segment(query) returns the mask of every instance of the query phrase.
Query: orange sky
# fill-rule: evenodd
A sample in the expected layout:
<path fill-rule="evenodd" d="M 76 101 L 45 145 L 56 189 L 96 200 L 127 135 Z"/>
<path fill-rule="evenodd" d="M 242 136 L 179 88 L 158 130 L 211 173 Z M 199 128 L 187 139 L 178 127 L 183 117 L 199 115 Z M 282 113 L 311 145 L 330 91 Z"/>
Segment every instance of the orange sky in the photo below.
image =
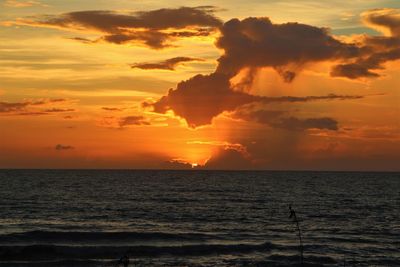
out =
<path fill-rule="evenodd" d="M 176 1 L 101 1 L 50 1 L 6 0 L 0 3 L 0 168 L 154 168 L 158 169 L 203 168 L 213 169 L 360 170 L 400 171 L 400 142 L 400 3 L 396 0 L 343 1 L 291 0 L 269 1 Z"/>

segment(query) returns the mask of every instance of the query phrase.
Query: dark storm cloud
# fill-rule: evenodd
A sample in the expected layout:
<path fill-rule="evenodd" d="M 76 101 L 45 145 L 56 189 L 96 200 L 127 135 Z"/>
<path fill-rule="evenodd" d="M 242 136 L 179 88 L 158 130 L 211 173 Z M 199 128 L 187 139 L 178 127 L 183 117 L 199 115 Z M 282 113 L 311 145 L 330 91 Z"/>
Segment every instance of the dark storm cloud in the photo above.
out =
<path fill-rule="evenodd" d="M 195 128 L 204 125 L 211 124 L 213 118 L 226 111 L 233 111 L 242 106 L 248 104 L 259 102 L 267 104 L 276 103 L 282 103 L 305 102 L 329 100 L 336 100 L 359 99 L 364 96 L 356 96 L 336 95 L 332 94 L 323 96 L 314 96 L 296 97 L 292 96 L 270 97 L 251 95 L 244 92 L 236 91 L 231 89 L 229 81 L 229 76 L 219 73 L 215 73 L 208 75 L 197 75 L 186 81 L 183 81 L 178 84 L 176 89 L 170 89 L 167 95 L 153 103 L 144 102 L 143 107 L 152 107 L 155 112 L 160 113 L 165 113 L 169 110 L 173 111 L 175 115 L 185 119 L 189 127 Z"/>
<path fill-rule="evenodd" d="M 123 127 L 133 125 L 150 125 L 150 122 L 146 120 L 143 116 L 126 116 L 128 117 L 121 118 L 119 122 L 119 126 L 122 128 Z"/>
<path fill-rule="evenodd" d="M 104 35 L 99 39 L 108 42 L 119 44 L 135 41 L 141 42 L 152 48 L 158 49 L 168 46 L 170 41 L 180 37 L 186 37 L 202 35 L 208 35 L 214 29 L 220 26 L 223 23 L 213 15 L 214 7 L 184 7 L 173 9 L 167 8 L 149 11 L 143 11 L 125 14 L 113 11 L 101 10 L 79 11 L 66 13 L 58 15 L 48 15 L 19 20 L 15 23 L 43 27 L 53 27 L 70 30 L 91 31 L 101 32 Z M 76 40 L 86 42 L 94 42 L 85 38 L 77 37 Z"/>
<path fill-rule="evenodd" d="M 178 84 L 176 89 L 170 89 L 167 96 L 163 97 L 154 103 L 144 103 L 144 107 L 152 106 L 155 112 L 161 113 L 165 113 L 169 110 L 173 110 L 176 115 L 185 119 L 190 127 L 194 128 L 203 125 L 210 124 L 213 118 L 225 111 L 233 111 L 239 106 L 253 102 L 261 97 L 249 95 L 244 93 L 231 90 L 228 76 L 220 73 L 215 73 L 208 75 L 197 75 L 186 81 L 183 81 Z"/>
<path fill-rule="evenodd" d="M 246 67 L 270 67 L 275 68 L 285 81 L 290 82 L 295 78 L 297 70 L 302 68 L 306 63 L 329 60 L 333 60 L 356 57 L 359 53 L 359 49 L 356 45 L 343 43 L 331 36 L 327 29 L 298 23 L 273 24 L 268 18 L 247 18 L 241 21 L 237 19 L 233 19 L 225 23 L 221 28 L 221 37 L 217 40 L 216 45 L 225 51 L 224 55 L 219 58 L 219 65 L 216 71 L 234 76 L 242 69 Z"/>
<path fill-rule="evenodd" d="M 55 150 L 61 151 L 64 150 L 69 150 L 74 149 L 74 147 L 69 145 L 66 145 L 58 144 L 55 146 Z"/>
<path fill-rule="evenodd" d="M 136 63 L 131 65 L 132 68 L 137 68 L 147 70 L 156 69 L 171 70 L 175 70 L 175 67 L 180 64 L 185 62 L 196 61 L 203 61 L 202 59 L 189 57 L 175 57 L 160 62 L 154 63 Z"/>
<path fill-rule="evenodd" d="M 300 70 L 308 63 L 324 61 L 341 61 L 338 65 L 333 67 L 331 75 L 353 79 L 378 77 L 376 70 L 382 69 L 385 62 L 400 59 L 400 11 L 392 9 L 378 9 L 363 13 L 362 17 L 364 22 L 373 27 L 378 27 L 390 32 L 390 36 L 365 36 L 360 40 L 346 43 L 337 39 L 326 29 L 298 23 L 273 24 L 268 18 L 247 18 L 243 20 L 233 19 L 225 23 L 220 29 L 221 35 L 215 45 L 224 50 L 224 54 L 219 58 L 219 64 L 216 71 L 233 76 L 244 68 L 250 68 L 273 67 L 286 82 L 292 82 Z"/>

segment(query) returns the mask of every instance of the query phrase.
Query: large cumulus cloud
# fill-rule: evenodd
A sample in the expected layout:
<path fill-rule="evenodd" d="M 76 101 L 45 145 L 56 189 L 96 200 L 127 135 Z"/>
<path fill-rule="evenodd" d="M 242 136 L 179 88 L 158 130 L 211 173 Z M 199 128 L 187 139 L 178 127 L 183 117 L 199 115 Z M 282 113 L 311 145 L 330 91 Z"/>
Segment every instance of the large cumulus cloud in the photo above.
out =
<path fill-rule="evenodd" d="M 176 115 L 185 119 L 189 127 L 195 128 L 201 126 L 211 124 L 213 118 L 226 111 L 234 111 L 238 108 L 250 103 L 261 103 L 265 104 L 278 103 L 310 102 L 313 101 L 358 99 L 364 97 L 356 95 L 336 95 L 332 94 L 320 96 L 309 96 L 299 97 L 291 96 L 269 97 L 252 95 L 244 92 L 233 90 L 229 80 L 230 76 L 220 73 L 214 73 L 209 75 L 197 75 L 185 81 L 180 82 L 175 89 L 170 89 L 167 95 L 152 103 L 145 102 L 143 107 L 152 107 L 154 112 L 161 113 L 167 113 L 170 109 Z"/>
<path fill-rule="evenodd" d="M 267 18 L 247 18 L 241 21 L 237 19 L 233 19 L 225 23 L 221 28 L 221 36 L 217 41 L 216 46 L 224 50 L 224 55 L 220 56 L 217 72 L 227 73 L 233 76 L 246 67 L 258 68 L 261 67 L 272 67 L 276 69 L 287 82 L 291 82 L 295 76 L 295 71 L 310 62 L 316 62 L 320 61 L 356 57 L 359 53 L 359 48 L 352 44 L 343 43 L 331 36 L 328 29 L 297 23 L 274 24 Z"/>
<path fill-rule="evenodd" d="M 183 81 L 178 84 L 176 89 L 171 89 L 168 93 L 168 95 L 163 97 L 154 103 L 144 103 L 144 106 L 152 106 L 155 112 L 161 113 L 165 113 L 169 110 L 173 110 L 176 115 L 185 119 L 190 127 L 195 127 L 210 124 L 212 119 L 216 116 L 225 111 L 233 110 L 242 105 L 252 102 L 256 97 L 243 93 L 234 91 L 230 89 L 229 76 L 218 73 L 214 73 L 209 75 L 197 75 L 186 81 Z"/>
<path fill-rule="evenodd" d="M 355 99 L 363 96 L 338 96 L 334 95 L 297 97 L 286 96 L 273 98 L 251 95 L 240 87 L 251 86 L 258 69 L 265 67 L 274 68 L 286 82 L 292 82 L 299 71 L 307 65 L 317 62 L 328 61 L 336 63 L 332 70 L 331 75 L 353 79 L 377 77 L 381 75 L 375 71 L 382 68 L 385 62 L 398 59 L 400 55 L 398 34 L 399 20 L 397 11 L 389 10 L 374 10 L 363 15 L 363 20 L 369 24 L 376 24 L 390 29 L 390 36 L 359 36 L 356 40 L 345 42 L 335 37 L 326 29 L 298 23 L 273 24 L 268 18 L 248 18 L 241 20 L 233 19 L 223 24 L 220 28 L 221 35 L 216 42 L 216 46 L 224 51 L 218 61 L 218 65 L 214 73 L 207 75 L 197 75 L 185 81 L 180 82 L 175 89 L 170 89 L 167 95 L 152 103 L 145 103 L 144 106 L 152 106 L 155 112 L 164 113 L 170 110 L 176 115 L 185 119 L 190 127 L 196 127 L 212 123 L 213 118 L 226 111 L 233 111 L 244 105 L 257 102 L 267 103 L 276 102 L 304 102 L 320 100 L 335 100 Z M 274 121 L 269 121 L 270 125 L 293 130 L 315 128 L 337 130 L 337 121 L 329 117 L 300 119 L 296 117 L 289 117 Z M 233 78 L 241 71 L 247 69 L 247 75 L 235 85 L 231 83 Z M 248 119 L 250 115 L 256 116 L 257 112 L 244 116 Z M 253 121 L 259 119 L 251 116 Z"/>
<path fill-rule="evenodd" d="M 267 18 L 247 18 L 243 20 L 233 19 L 225 23 L 220 29 L 221 35 L 216 43 L 217 47 L 223 49 L 224 53 L 218 60 L 219 64 L 216 71 L 233 76 L 245 68 L 251 68 L 272 67 L 279 73 L 286 82 L 292 82 L 296 76 L 307 64 L 324 61 L 339 62 L 331 71 L 331 76 L 345 77 L 351 79 L 377 77 L 381 75 L 376 70 L 382 69 L 385 62 L 400 59 L 400 11 L 392 9 L 376 9 L 362 13 L 362 21 L 368 26 L 381 30 L 387 36 L 372 36 L 364 35 L 354 40 L 345 42 L 330 34 L 328 29 L 297 23 L 274 24 Z"/>

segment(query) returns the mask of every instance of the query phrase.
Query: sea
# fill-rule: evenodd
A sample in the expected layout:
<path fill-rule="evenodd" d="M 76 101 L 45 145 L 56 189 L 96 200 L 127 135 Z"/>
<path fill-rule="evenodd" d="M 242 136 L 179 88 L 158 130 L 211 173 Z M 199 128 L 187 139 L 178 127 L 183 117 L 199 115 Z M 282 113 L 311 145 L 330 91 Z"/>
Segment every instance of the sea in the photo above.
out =
<path fill-rule="evenodd" d="M 124 266 L 117 261 L 125 255 L 129 257 L 129 266 L 400 266 L 400 173 L 356 172 L 268 171 L 218 171 L 106 170 L 0 170 L 0 266 L 8 267 L 49 266 L 85 267 L 90 266 L 109 267 Z M 295 213 L 297 221 L 290 214 L 289 205 Z"/>

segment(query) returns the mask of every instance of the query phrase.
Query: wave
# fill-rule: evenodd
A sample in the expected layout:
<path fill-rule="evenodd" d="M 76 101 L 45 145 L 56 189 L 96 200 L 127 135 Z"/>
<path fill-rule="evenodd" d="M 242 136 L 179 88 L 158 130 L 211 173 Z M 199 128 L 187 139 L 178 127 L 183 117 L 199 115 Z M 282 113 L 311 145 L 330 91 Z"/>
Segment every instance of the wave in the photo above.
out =
<path fill-rule="evenodd" d="M 119 258 L 122 254 L 127 253 L 133 257 L 155 257 L 164 255 L 181 256 L 200 256 L 224 254 L 233 254 L 240 253 L 242 254 L 255 252 L 270 251 L 274 246 L 270 243 L 263 243 L 261 244 L 244 244 L 222 245 L 218 244 L 202 245 L 170 246 L 94 246 L 66 246 L 44 245 L 14 246 L 0 246 L 0 261 L 28 261 L 67 259 L 114 259 Z"/>
<path fill-rule="evenodd" d="M 37 261 L 6 261 L 0 262 L 0 267 L 57 267 L 72 267 L 70 266 L 78 267 L 82 266 L 87 267 L 114 267 L 116 266 L 116 262 L 115 260 L 111 261 L 91 260 L 75 260 L 67 259 L 69 260 Z"/>
<path fill-rule="evenodd" d="M 153 232 L 86 232 L 40 231 L 29 231 L 31 232 L 16 233 L 0 235 L 0 244 L 5 244 L 16 243 L 20 244 L 32 242 L 37 243 L 63 243 L 93 242 L 111 242 L 116 241 L 120 242 L 149 241 L 163 240 L 170 241 L 205 241 L 214 238 L 214 235 L 195 233 L 175 233 Z"/>
<path fill-rule="evenodd" d="M 139 258 L 131 259 L 132 266 L 152 266 L 156 267 L 175 266 L 226 266 L 254 266 L 297 267 L 299 266 L 299 255 L 286 255 L 272 254 L 274 255 L 266 256 L 264 259 L 244 258 L 240 255 L 237 257 L 232 257 L 221 259 L 213 258 L 202 262 L 191 258 L 177 258 L 167 261 L 168 263 L 162 260 L 151 258 Z M 72 266 L 79 267 L 115 267 L 117 262 L 115 259 L 109 260 L 103 260 L 99 259 L 95 260 L 79 260 L 63 259 L 61 260 L 37 261 L 14 261 L 0 262 L 0 267 L 63 267 L 68 267 Z M 305 266 L 314 267 L 335 266 L 339 262 L 330 257 L 312 257 L 305 257 Z"/>

